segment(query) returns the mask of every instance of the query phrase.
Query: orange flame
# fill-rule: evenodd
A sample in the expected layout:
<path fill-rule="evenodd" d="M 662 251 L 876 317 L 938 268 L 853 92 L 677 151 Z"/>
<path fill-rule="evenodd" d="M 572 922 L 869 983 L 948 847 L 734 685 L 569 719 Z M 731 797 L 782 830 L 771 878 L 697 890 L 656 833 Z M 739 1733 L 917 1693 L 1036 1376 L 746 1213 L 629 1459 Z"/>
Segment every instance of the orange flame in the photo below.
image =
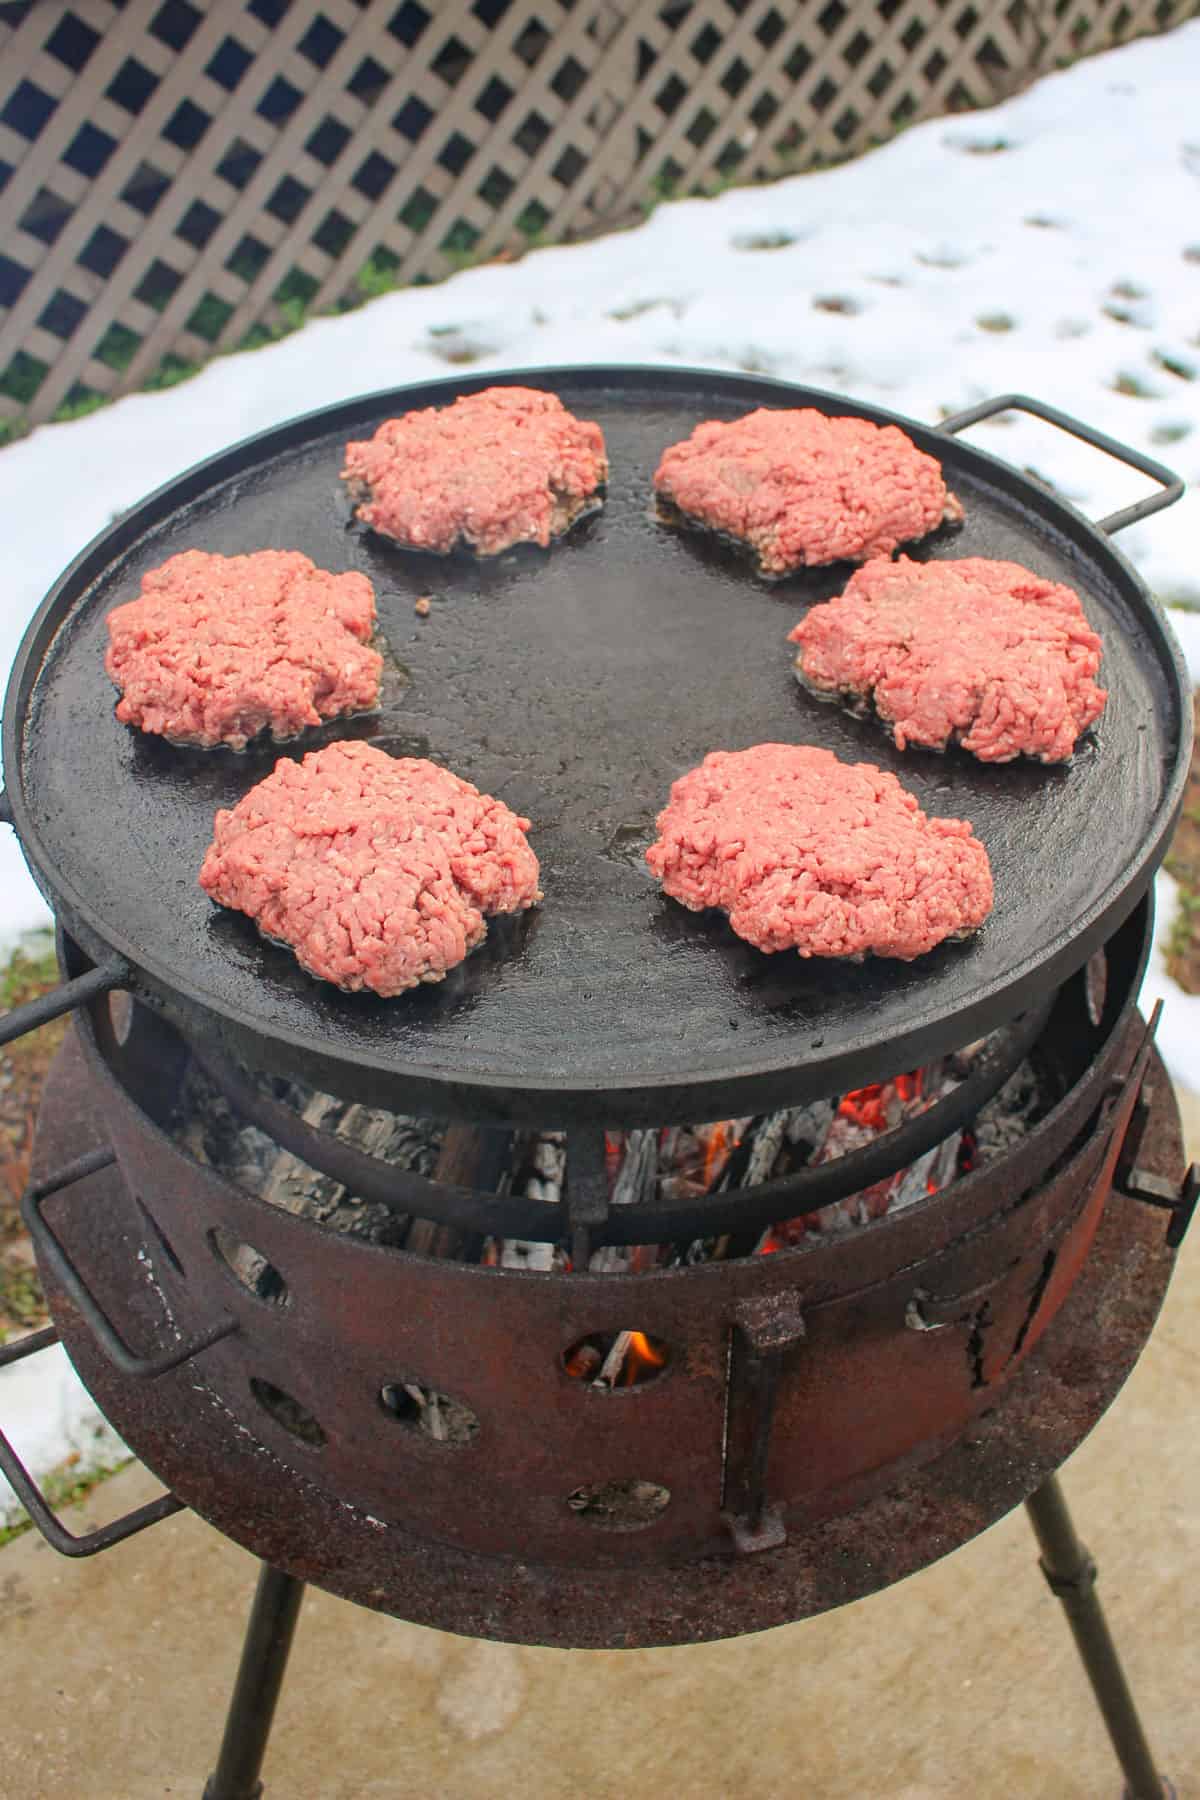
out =
<path fill-rule="evenodd" d="M 666 1358 L 643 1332 L 634 1330 L 630 1334 L 630 1342 L 623 1369 L 620 1384 L 624 1386 L 633 1385 L 640 1379 L 645 1379 L 647 1372 L 663 1368 Z"/>
<path fill-rule="evenodd" d="M 925 1072 L 919 1070 L 910 1074 L 903 1074 L 884 1084 L 873 1084 L 858 1090 L 853 1090 L 842 1097 L 837 1108 L 838 1115 L 877 1132 L 883 1132 L 889 1128 L 888 1103 L 893 1094 L 904 1104 L 922 1095 Z"/>
<path fill-rule="evenodd" d="M 610 1191 L 619 1174 L 626 1150 L 627 1136 L 626 1132 L 606 1131 L 604 1135 L 606 1174 Z"/>
<path fill-rule="evenodd" d="M 741 1140 L 735 1133 L 733 1121 L 722 1121 L 709 1127 L 706 1134 L 701 1192 L 710 1192 L 713 1184 L 722 1174 L 733 1151 L 739 1147 Z"/>

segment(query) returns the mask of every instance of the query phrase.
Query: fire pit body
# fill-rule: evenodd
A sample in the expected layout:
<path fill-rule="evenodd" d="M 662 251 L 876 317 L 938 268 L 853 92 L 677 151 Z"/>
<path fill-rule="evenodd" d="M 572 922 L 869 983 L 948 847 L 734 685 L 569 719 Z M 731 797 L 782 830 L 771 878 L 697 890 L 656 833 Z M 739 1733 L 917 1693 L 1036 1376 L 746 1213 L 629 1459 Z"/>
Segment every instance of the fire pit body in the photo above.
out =
<path fill-rule="evenodd" d="M 404 754 L 439 754 L 530 812 L 553 906 L 475 957 L 439 991 L 394 1006 L 322 987 L 192 889 L 203 822 L 258 775 L 252 760 L 179 751 L 124 735 L 89 677 L 89 645 L 116 593 L 190 534 L 230 552 L 280 503 L 298 547 L 329 567 L 330 501 L 316 502 L 329 444 L 392 412 L 470 390 L 471 382 L 360 401 L 238 448 L 153 497 L 77 560 L 30 629 L 5 704 L 5 812 L 59 915 L 63 989 L 0 1024 L 0 1042 L 68 1008 L 78 1015 L 47 1092 L 26 1215 L 61 1336 L 91 1392 L 170 1497 L 82 1543 L 55 1522 L 1 1437 L 0 1461 L 57 1548 L 87 1555 L 187 1504 L 268 1564 L 212 1800 L 253 1794 L 302 1581 L 386 1612 L 476 1636 L 577 1648 L 680 1644 L 765 1628 L 856 1599 L 936 1559 L 1030 1498 L 1054 1588 L 1088 1621 L 1082 1646 L 1136 1800 L 1162 1791 L 1114 1656 L 1097 1638 L 1083 1555 L 1047 1482 L 1117 1392 L 1148 1334 L 1196 1197 L 1168 1088 L 1135 1003 L 1151 941 L 1149 886 L 1179 808 L 1191 741 L 1179 654 L 1135 574 L 1094 526 L 955 437 L 900 423 L 940 457 L 968 509 L 969 552 L 1027 558 L 1070 577 L 1104 627 L 1112 696 L 1102 738 L 1065 770 L 992 769 L 870 746 L 937 810 L 972 817 L 990 847 L 1001 902 L 978 944 L 944 948 L 914 967 L 809 968 L 749 951 L 719 925 L 670 912 L 639 865 L 657 795 L 697 742 L 734 715 L 744 737 L 811 731 L 782 652 L 777 681 L 761 673 L 767 649 L 836 575 L 752 593 L 724 551 L 651 528 L 638 475 L 682 422 L 774 402 L 887 416 L 777 384 L 672 371 L 559 371 L 526 378 L 603 423 L 615 471 L 605 512 L 546 560 L 446 565 L 447 599 L 405 663 L 397 624 L 429 563 L 358 540 L 350 555 L 392 585 L 391 697 L 363 733 Z M 468 716 L 460 666 L 528 668 L 535 622 L 554 621 L 523 740 L 498 703 Z M 631 747 L 618 748 L 610 697 L 630 656 L 679 671 L 679 693 Z M 131 833 L 128 857 L 103 856 L 91 766 Z M 1177 495 L 1169 472 L 1047 413 L 1161 480 L 1164 493 L 1105 523 L 1111 530 Z M 51 750 L 58 730 L 89 733 L 90 767 Z M 590 643 L 605 677 L 593 701 L 574 664 Z M 634 578 L 647 541 L 659 559 L 660 592 Z M 823 709 L 821 732 L 850 746 L 857 726 Z M 684 592 L 698 597 L 689 636 L 675 638 Z M 710 651 L 733 684 L 714 698 Z"/>

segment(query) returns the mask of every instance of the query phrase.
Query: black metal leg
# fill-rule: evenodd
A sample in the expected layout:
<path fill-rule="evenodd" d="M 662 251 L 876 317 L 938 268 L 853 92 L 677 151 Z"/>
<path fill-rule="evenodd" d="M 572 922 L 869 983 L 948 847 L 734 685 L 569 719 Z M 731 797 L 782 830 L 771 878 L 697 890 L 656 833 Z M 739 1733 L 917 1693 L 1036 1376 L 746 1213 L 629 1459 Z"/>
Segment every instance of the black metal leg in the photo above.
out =
<path fill-rule="evenodd" d="M 216 1770 L 204 1788 L 204 1800 L 259 1800 L 264 1788 L 259 1777 L 306 1583 L 263 1563 L 260 1572 Z"/>
<path fill-rule="evenodd" d="M 1114 1749 L 1126 1779 L 1125 1800 L 1169 1800 L 1175 1791 L 1157 1770 L 1096 1590 L 1097 1566 L 1077 1536 L 1058 1478 L 1052 1476 L 1027 1500 L 1027 1508 L 1041 1551 L 1040 1565 L 1051 1590 L 1062 1603 Z"/>

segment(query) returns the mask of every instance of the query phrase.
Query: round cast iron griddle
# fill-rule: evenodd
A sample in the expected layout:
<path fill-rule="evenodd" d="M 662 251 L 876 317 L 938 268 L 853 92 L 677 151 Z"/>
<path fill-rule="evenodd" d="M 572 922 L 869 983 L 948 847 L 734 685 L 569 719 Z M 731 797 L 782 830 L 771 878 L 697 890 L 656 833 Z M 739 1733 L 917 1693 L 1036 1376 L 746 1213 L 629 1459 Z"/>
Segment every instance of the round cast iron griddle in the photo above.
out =
<path fill-rule="evenodd" d="M 883 1079 L 983 1034 L 1059 983 L 1103 942 L 1147 888 L 1179 808 L 1191 737 L 1182 663 L 1160 613 L 1112 543 L 1065 504 L 978 449 L 904 419 L 894 420 L 937 457 L 968 512 L 964 530 L 929 543 L 918 555 L 1007 557 L 1075 587 L 1104 639 L 1108 710 L 1068 767 L 984 766 L 962 753 L 897 752 L 882 726 L 810 698 L 795 682 L 787 633 L 808 605 L 841 591 L 845 564 L 765 585 L 733 548 L 656 522 L 650 481 L 662 449 L 707 417 L 732 418 L 757 405 L 807 405 L 892 423 L 892 415 L 785 383 L 684 369 L 539 370 L 415 386 L 342 404 L 246 441 L 163 488 L 99 537 L 58 582 L 26 636 L 6 699 L 4 751 L 12 808 L 25 853 L 70 931 L 97 957 L 115 949 L 135 964 L 134 989 L 245 1058 L 376 1103 L 508 1121 L 636 1123 L 750 1112 Z M 391 1000 L 343 993 L 312 978 L 242 916 L 213 907 L 195 882 L 217 807 L 229 807 L 276 762 L 346 735 L 441 762 L 530 817 L 547 898 L 535 913 L 492 923 L 487 943 L 444 982 Z M 856 966 L 753 951 L 714 913 L 695 916 L 661 895 L 641 860 L 672 782 L 709 752 L 767 741 L 810 743 L 893 770 L 930 813 L 968 818 L 990 853 L 997 904 L 980 935 L 907 964 L 877 958 Z M 331 570 L 358 568 L 373 580 L 388 654 L 381 714 L 324 728 L 285 748 L 261 743 L 242 755 L 181 749 L 118 725 L 103 662 L 108 608 L 134 595 L 144 572 L 190 546 L 226 553 L 295 548 Z M 343 445 L 393 415 L 504 381 L 545 387 L 604 428 L 612 469 L 606 507 L 548 553 L 524 546 L 490 563 L 407 554 L 353 525 L 338 474 Z M 428 619 L 413 614 L 420 594 L 434 598 Z"/>

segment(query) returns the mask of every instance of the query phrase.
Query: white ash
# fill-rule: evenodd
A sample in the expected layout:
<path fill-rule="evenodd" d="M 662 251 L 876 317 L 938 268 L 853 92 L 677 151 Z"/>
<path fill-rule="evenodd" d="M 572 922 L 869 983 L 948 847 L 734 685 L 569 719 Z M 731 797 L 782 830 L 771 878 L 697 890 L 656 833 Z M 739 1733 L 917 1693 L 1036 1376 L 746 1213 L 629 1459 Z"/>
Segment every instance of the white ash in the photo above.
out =
<path fill-rule="evenodd" d="M 1030 1062 L 1024 1061 L 991 1101 L 981 1109 L 972 1129 L 977 1162 L 986 1164 L 1007 1153 L 1017 1144 L 1044 1109 L 1037 1075 Z"/>
<path fill-rule="evenodd" d="M 887 1082 L 870 1091 L 882 1127 L 832 1098 L 753 1117 L 606 1135 L 611 1205 L 625 1207 L 674 1201 L 761 1184 L 839 1158 L 936 1103 L 970 1074 L 988 1040 L 982 1040 L 923 1071 L 919 1082 Z M 618 1274 L 713 1261 L 734 1254 L 783 1248 L 810 1232 L 846 1232 L 905 1208 L 954 1181 L 962 1168 L 989 1162 L 1011 1149 L 1038 1115 L 1042 1098 L 1036 1073 L 1027 1061 L 980 1112 L 967 1133 L 954 1133 L 904 1169 L 863 1191 L 764 1232 L 755 1245 L 715 1236 L 673 1245 L 606 1245 L 590 1253 L 589 1272 Z M 280 1208 L 381 1244 L 404 1246 L 414 1221 L 377 1203 L 365 1202 L 287 1153 L 257 1129 L 242 1124 L 207 1077 L 193 1065 L 182 1089 L 176 1137 L 192 1154 Z M 430 1177 L 435 1169 L 445 1129 L 432 1121 L 351 1104 L 294 1084 L 275 1081 L 267 1089 L 311 1123 L 396 1166 Z M 561 1206 L 568 1179 L 566 1133 L 525 1131 L 514 1135 L 507 1170 L 496 1185 L 498 1194 L 515 1193 L 553 1209 Z M 565 1272 L 570 1266 L 565 1220 L 542 1239 L 486 1239 L 476 1254 L 488 1266 L 533 1272 Z"/>
<path fill-rule="evenodd" d="M 512 1192 L 551 1206 L 561 1204 L 566 1168 L 566 1133 L 548 1132 L 520 1133 L 514 1139 L 509 1177 L 501 1182 L 498 1192 Z M 492 1238 L 485 1240 L 480 1260 L 487 1266 L 543 1272 L 564 1272 L 568 1265 L 565 1249 L 553 1242 Z"/>
<path fill-rule="evenodd" d="M 313 1170 L 255 1127 L 241 1122 L 214 1082 L 193 1062 L 182 1085 L 174 1123 L 175 1139 L 198 1161 L 207 1164 L 280 1209 L 378 1244 L 403 1244 L 410 1222 L 407 1216 L 381 1204 L 355 1198 L 343 1185 Z M 292 1106 L 302 1119 L 395 1166 L 426 1176 L 433 1173 L 445 1128 L 435 1122 L 344 1101 L 297 1084 L 274 1081 L 266 1087 L 272 1096 Z"/>

